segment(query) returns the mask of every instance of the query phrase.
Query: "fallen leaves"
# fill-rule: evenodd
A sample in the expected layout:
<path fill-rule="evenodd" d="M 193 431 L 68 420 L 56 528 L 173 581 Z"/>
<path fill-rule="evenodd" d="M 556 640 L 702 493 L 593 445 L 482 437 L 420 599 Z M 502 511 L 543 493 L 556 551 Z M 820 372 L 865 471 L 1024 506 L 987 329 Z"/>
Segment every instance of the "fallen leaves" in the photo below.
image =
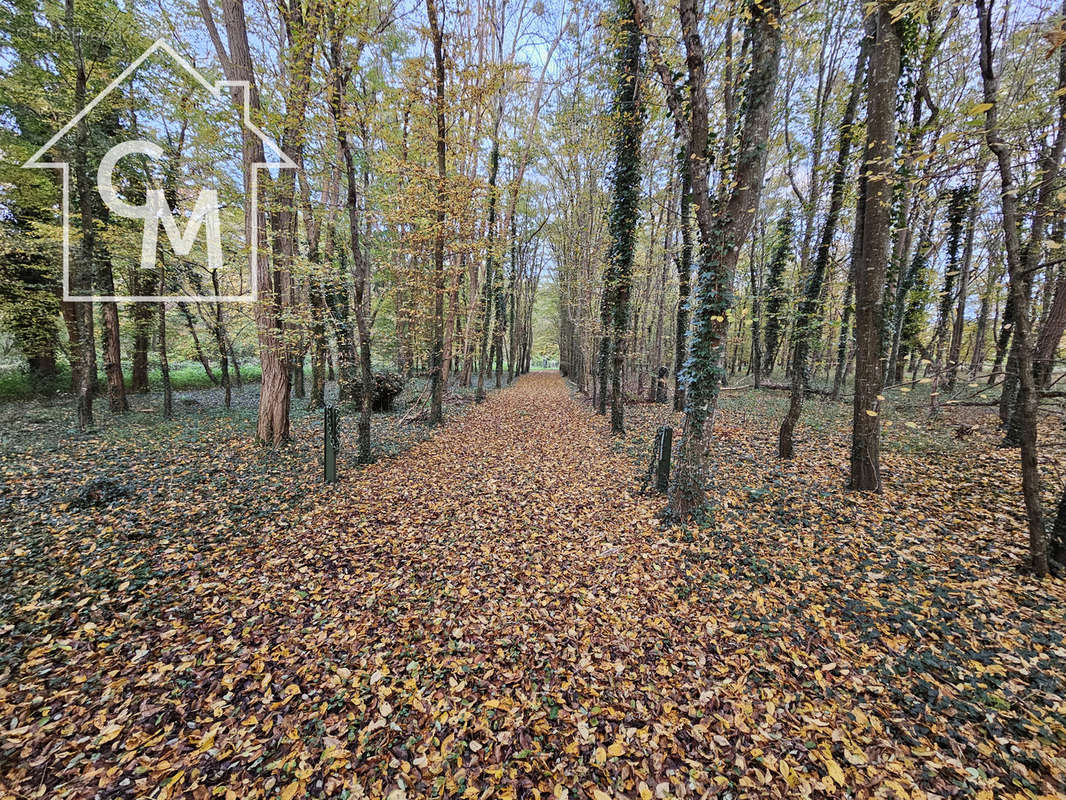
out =
<path fill-rule="evenodd" d="M 190 533 L 132 547 L 86 526 L 57 535 L 56 544 L 17 542 L 71 583 L 22 591 L 0 619 L 18 639 L 0 666 L 0 762 L 3 788 L 50 797 L 460 797 L 625 798 L 726 797 L 1022 797 L 1054 794 L 1061 785 L 1066 739 L 1063 692 L 1062 588 L 1015 575 L 1005 511 L 987 502 L 1015 470 L 1007 455 L 972 443 L 947 459 L 885 454 L 892 479 L 884 497 L 854 497 L 839 490 L 844 441 L 831 427 L 805 442 L 803 463 L 782 465 L 772 459 L 772 430 L 734 410 L 722 412 L 730 435 L 715 442 L 715 527 L 662 530 L 657 522 L 662 499 L 635 494 L 636 461 L 612 450 L 601 420 L 577 404 L 557 377 L 531 375 L 400 458 L 373 465 L 328 493 L 271 513 L 229 514 L 217 530 L 204 521 L 224 510 L 218 495 L 189 525 Z M 626 410 L 633 443 L 643 455 L 660 420 L 654 410 Z M 93 511 L 91 519 L 122 529 L 107 511 Z"/>

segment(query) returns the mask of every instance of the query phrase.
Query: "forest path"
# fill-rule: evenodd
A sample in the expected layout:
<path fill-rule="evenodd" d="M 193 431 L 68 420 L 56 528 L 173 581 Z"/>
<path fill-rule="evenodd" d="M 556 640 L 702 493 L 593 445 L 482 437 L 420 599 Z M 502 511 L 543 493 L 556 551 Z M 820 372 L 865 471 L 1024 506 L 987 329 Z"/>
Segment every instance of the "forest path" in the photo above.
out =
<path fill-rule="evenodd" d="M 481 785 L 489 779 L 538 785 L 551 792 L 555 783 L 605 782 L 605 752 L 617 756 L 637 731 L 618 728 L 624 718 L 658 719 L 675 712 L 690 680 L 688 665 L 704 659 L 694 607 L 681 608 L 674 587 L 685 580 L 681 548 L 657 528 L 663 499 L 639 496 L 635 490 L 636 464 L 611 448 L 604 421 L 574 400 L 560 375 L 528 374 L 402 456 L 373 465 L 339 485 L 337 499 L 270 547 L 279 595 L 288 580 L 329 616 L 328 631 L 334 661 L 357 673 L 346 680 L 362 684 L 367 707 L 359 712 L 363 720 L 387 719 L 398 727 L 364 730 L 348 749 L 359 754 L 359 771 L 386 793 L 405 763 L 416 765 L 406 780 L 407 788 L 431 787 L 450 749 L 461 754 L 469 785 Z M 681 759 L 688 744 L 664 741 L 656 749 L 656 763 L 637 768 L 653 787 L 672 754 Z M 446 790 L 457 791 L 453 765 Z"/>
<path fill-rule="evenodd" d="M 405 571 L 426 571 L 448 581 L 468 581 L 479 589 L 482 614 L 485 600 L 515 603 L 520 586 L 538 594 L 554 586 L 556 596 L 539 598 L 537 616 L 572 593 L 573 581 L 614 586 L 617 576 L 601 580 L 605 558 L 622 550 L 645 550 L 662 504 L 661 498 L 643 498 L 634 491 L 637 465 L 611 448 L 601 422 L 573 399 L 563 379 L 555 373 L 529 374 L 444 428 L 436 436 L 402 456 L 371 467 L 341 487 L 339 504 L 330 512 L 361 527 L 364 519 L 374 537 L 391 540 L 392 559 L 405 559 Z M 346 539 L 352 537 L 351 527 L 335 532 Z"/>

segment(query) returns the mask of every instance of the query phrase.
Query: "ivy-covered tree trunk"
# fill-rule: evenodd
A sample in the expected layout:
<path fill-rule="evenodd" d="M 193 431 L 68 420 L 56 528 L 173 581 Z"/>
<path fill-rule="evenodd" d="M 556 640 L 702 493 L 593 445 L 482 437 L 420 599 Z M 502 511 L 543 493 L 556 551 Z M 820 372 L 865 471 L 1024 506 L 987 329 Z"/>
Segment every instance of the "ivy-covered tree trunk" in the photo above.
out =
<path fill-rule="evenodd" d="M 674 390 L 674 411 L 682 411 L 684 406 L 684 386 L 682 371 L 686 356 L 689 317 L 690 287 L 693 248 L 691 224 L 691 167 L 683 149 L 680 156 L 683 163 L 681 167 L 681 181 L 679 222 L 681 237 L 681 249 L 676 264 L 678 279 L 678 300 L 675 329 Z"/>
<path fill-rule="evenodd" d="M 915 315 L 922 316 L 928 291 L 923 274 L 927 264 L 933 230 L 937 215 L 937 206 L 935 201 L 925 211 L 925 220 L 920 229 L 917 247 L 906 269 L 902 270 L 896 287 L 895 296 L 891 301 L 892 324 L 888 326 L 893 338 L 888 348 L 888 367 L 885 372 L 886 380 L 898 383 L 902 381 L 904 363 L 916 342 L 916 338 L 921 331 L 914 327 L 907 327 L 916 319 Z M 917 221 L 919 215 L 915 214 L 912 218 Z M 915 305 L 916 301 L 920 301 L 920 305 Z"/>
<path fill-rule="evenodd" d="M 967 216 L 964 247 L 960 267 L 958 296 L 948 352 L 947 390 L 951 391 L 955 389 L 961 359 L 967 297 L 969 289 L 969 274 L 973 256 L 976 221 L 978 210 L 978 186 L 967 186 Z"/>
<path fill-rule="evenodd" d="M 361 245 L 358 181 L 354 154 L 349 131 L 346 97 L 348 84 L 348 70 L 342 47 L 344 31 L 343 23 L 335 22 L 331 34 L 329 50 L 329 62 L 331 73 L 330 110 L 333 115 L 338 147 L 341 154 L 346 188 L 345 202 L 349 225 L 349 243 L 352 255 L 352 307 L 355 317 L 358 346 L 359 398 L 360 410 L 357 428 L 358 462 L 366 464 L 372 461 L 371 420 L 374 386 L 371 364 L 371 352 L 369 322 L 367 318 L 367 302 L 370 279 L 369 266 Z"/>
<path fill-rule="evenodd" d="M 807 381 L 807 363 L 811 342 L 813 321 L 829 265 L 834 237 L 843 204 L 846 174 L 854 133 L 854 124 L 862 88 L 868 48 L 865 38 L 859 50 L 847 106 L 841 121 L 837 159 L 832 175 L 829 204 L 820 237 L 811 274 L 808 279 L 797 317 L 791 378 L 790 406 L 779 430 L 778 457 L 791 459 L 793 452 L 793 432 L 801 413 L 803 396 Z"/>
<path fill-rule="evenodd" d="M 624 400 L 622 382 L 637 221 L 639 213 L 640 171 L 640 150 L 643 122 L 640 92 L 640 32 L 636 22 L 633 0 L 620 0 L 617 11 L 619 29 L 613 110 L 615 133 L 615 161 L 612 176 L 612 202 L 609 218 L 610 244 L 604 276 L 604 340 L 601 346 L 601 408 L 605 392 L 604 380 L 608 350 L 611 355 L 610 373 L 612 434 L 623 433 Z"/>
<path fill-rule="evenodd" d="M 681 0 L 679 10 L 688 66 L 690 113 L 688 137 L 692 167 L 692 185 L 700 243 L 692 339 L 686 366 L 685 417 L 677 462 L 670 486 L 668 518 L 686 519 L 704 504 L 706 481 L 706 449 L 723 375 L 723 352 L 727 328 L 727 316 L 732 303 L 731 286 L 739 252 L 751 229 L 762 188 L 774 94 L 778 78 L 781 44 L 779 0 L 751 0 L 748 26 L 751 60 L 743 104 L 744 112 L 730 179 L 712 207 L 708 189 L 708 108 L 704 53 L 698 27 L 699 22 L 695 0 Z"/>
<path fill-rule="evenodd" d="M 437 183 L 436 188 L 436 232 L 433 252 L 434 288 L 434 304 L 431 361 L 431 389 L 429 425 L 437 425 L 443 422 L 444 326 L 444 304 L 445 280 L 444 261 L 446 205 L 446 135 L 445 112 L 445 69 L 442 26 L 438 16 L 436 0 L 427 0 L 426 4 L 429 21 L 434 57 L 434 79 L 435 99 Z"/>
<path fill-rule="evenodd" d="M 751 310 L 752 314 L 751 327 L 751 347 L 749 371 L 753 374 L 753 382 L 756 389 L 761 388 L 762 382 L 762 348 L 761 319 L 762 311 L 760 298 L 762 277 L 762 266 L 761 261 L 756 255 L 757 234 L 753 225 L 749 250 L 749 272 L 750 290 L 752 299 Z"/>
<path fill-rule="evenodd" d="M 856 326 L 856 365 L 849 489 L 879 491 L 881 487 L 879 449 L 880 423 L 878 398 L 882 387 L 882 323 L 884 287 L 891 232 L 891 184 L 896 133 L 896 102 L 900 63 L 901 42 L 893 17 L 893 3 L 880 2 L 871 12 L 872 41 L 868 87 L 867 134 L 863 170 L 865 174 L 865 200 L 861 257 L 855 270 Z"/>
<path fill-rule="evenodd" d="M 776 227 L 774 245 L 768 270 L 766 293 L 767 300 L 766 311 L 765 342 L 763 349 L 763 370 L 767 375 L 771 375 L 778 352 L 784 327 L 786 322 L 783 311 L 787 297 L 784 285 L 784 273 L 793 256 L 792 249 L 792 238 L 794 234 L 794 223 L 790 207 L 786 208 Z"/>
<path fill-rule="evenodd" d="M 960 272 L 961 254 L 967 204 L 968 187 L 962 186 L 951 189 L 948 210 L 947 260 L 943 282 L 943 288 L 939 295 L 938 312 L 936 326 L 934 333 L 934 352 L 935 370 L 939 372 L 943 362 L 945 345 L 955 302 L 956 287 Z"/>
<path fill-rule="evenodd" d="M 84 119 L 75 127 L 73 168 L 81 233 L 80 245 L 72 262 L 71 294 L 92 294 L 95 232 L 88 162 L 88 129 Z M 91 302 L 73 302 L 76 339 L 71 341 L 73 387 L 76 397 L 79 430 L 83 431 L 93 426 L 93 394 L 95 390 L 96 368 L 95 337 L 93 327 L 93 307 Z M 87 103 L 87 78 L 80 34 L 75 27 L 74 0 L 65 0 L 66 26 L 72 41 L 76 68 L 74 92 L 75 107 L 80 111 Z"/>

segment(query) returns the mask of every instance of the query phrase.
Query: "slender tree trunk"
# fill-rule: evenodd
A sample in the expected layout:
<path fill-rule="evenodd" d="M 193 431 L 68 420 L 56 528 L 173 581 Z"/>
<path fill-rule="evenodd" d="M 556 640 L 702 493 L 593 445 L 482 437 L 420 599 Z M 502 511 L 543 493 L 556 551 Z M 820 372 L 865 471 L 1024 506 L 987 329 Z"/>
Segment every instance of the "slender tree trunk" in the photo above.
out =
<path fill-rule="evenodd" d="M 856 324 L 856 362 L 852 444 L 849 489 L 881 491 L 879 447 L 880 439 L 879 397 L 882 387 L 882 321 L 885 274 L 891 234 L 891 203 L 894 149 L 896 136 L 896 107 L 897 85 L 900 72 L 900 38 L 892 17 L 894 4 L 880 1 L 869 13 L 873 38 L 868 86 L 867 135 L 863 169 L 865 176 L 865 201 L 861 257 L 855 270 Z"/>
<path fill-rule="evenodd" d="M 481 294 L 482 318 L 480 336 L 480 351 L 477 388 L 475 397 L 478 403 L 485 399 L 485 377 L 489 355 L 488 351 L 493 320 L 494 285 L 496 269 L 496 223 L 498 196 L 497 185 L 500 152 L 499 139 L 499 126 L 502 115 L 502 104 L 497 111 L 489 162 L 488 201 L 486 232 L 487 241 L 486 250 L 484 290 Z"/>
<path fill-rule="evenodd" d="M 610 347 L 613 357 L 611 373 L 611 430 L 616 435 L 624 433 L 624 396 L 622 381 L 637 224 L 639 213 L 641 175 L 640 150 L 643 127 L 643 112 L 639 95 L 640 79 L 640 32 L 636 22 L 633 0 L 622 0 L 618 10 L 621 34 L 617 52 L 617 85 L 613 111 L 616 126 L 612 201 L 609 222 L 611 240 L 604 280 L 604 296 L 610 298 L 605 319 L 609 323 Z"/>
<path fill-rule="evenodd" d="M 852 335 L 851 325 L 854 312 L 855 274 L 862 256 L 863 224 L 865 213 L 866 179 L 861 170 L 857 182 L 857 199 L 848 271 L 843 300 L 841 327 L 837 351 L 837 360 L 831 399 L 838 400 L 850 369 L 850 346 Z"/>
<path fill-rule="evenodd" d="M 1027 516 L 1032 569 L 1039 578 L 1049 572 L 1041 503 L 1036 429 L 1038 397 L 1032 370 L 1031 329 L 1028 304 L 1032 270 L 1039 257 L 1041 239 L 1049 216 L 1050 197 L 1060 170 L 1066 138 L 1066 48 L 1060 48 L 1057 92 L 1052 106 L 1057 112 L 1057 131 L 1054 142 L 1041 160 L 1041 174 L 1028 243 L 1022 248 L 1019 232 L 1018 190 L 1014 179 L 1010 148 L 1002 138 L 998 125 L 998 77 L 994 72 L 992 38 L 992 0 L 977 0 L 980 41 L 980 61 L 985 105 L 985 139 L 996 160 L 1000 176 L 1002 219 L 1010 296 L 1014 306 L 1013 349 L 1017 355 L 1015 367 L 1019 388 L 1018 442 L 1020 446 L 1023 495 Z"/>
<path fill-rule="evenodd" d="M 694 321 L 682 438 L 670 490 L 667 517 L 686 520 L 704 504 L 706 487 L 706 451 L 722 379 L 724 342 L 727 331 L 733 276 L 740 248 L 748 237 L 760 198 L 766 162 L 767 146 L 781 50 L 780 7 L 778 0 L 757 0 L 751 4 L 748 35 L 751 51 L 751 67 L 746 82 L 743 116 L 729 182 L 725 180 L 716 205 L 712 210 L 708 182 L 708 101 L 706 93 L 704 52 L 699 32 L 698 14 L 695 0 L 681 0 L 679 8 L 687 60 L 690 98 L 688 138 L 697 223 L 700 234 L 700 253 Z"/>
<path fill-rule="evenodd" d="M 88 154 L 89 140 L 87 123 L 83 118 L 75 128 L 73 162 L 73 167 L 80 219 L 81 241 L 74 260 L 70 284 L 72 295 L 93 294 L 95 257 L 95 230 L 92 195 L 89 181 Z M 72 377 L 76 377 L 75 392 L 77 400 L 78 424 L 79 430 L 84 431 L 93 426 L 93 399 L 96 377 L 95 337 L 93 327 L 93 307 L 91 302 L 74 302 L 73 306 L 76 340 L 71 342 L 72 355 L 77 352 L 77 369 L 72 368 Z M 74 12 L 74 0 L 65 0 L 66 27 L 70 35 L 75 57 L 75 78 L 74 95 L 75 107 L 79 110 L 84 109 L 87 102 L 87 77 L 80 32 L 75 25 Z"/>
<path fill-rule="evenodd" d="M 752 313 L 750 370 L 753 374 L 754 388 L 761 388 L 762 380 L 762 365 L 763 357 L 761 337 L 761 315 L 762 311 L 760 294 L 761 290 L 762 266 L 758 259 L 756 251 L 756 230 L 753 225 L 750 245 L 749 266 L 750 288 L 752 299 Z"/>
<path fill-rule="evenodd" d="M 846 174 L 854 133 L 853 128 L 861 94 L 867 54 L 867 43 L 865 38 L 860 47 L 847 106 L 841 121 L 837 159 L 832 175 L 829 204 L 817 249 L 812 273 L 809 277 L 797 317 L 791 378 L 790 406 L 779 430 L 778 457 L 791 459 L 793 452 L 793 432 L 801 412 L 803 396 L 807 381 L 807 364 L 812 335 L 812 326 L 828 268 L 837 225 L 843 205 Z"/>
<path fill-rule="evenodd" d="M 158 340 L 160 369 L 162 381 L 163 401 L 163 417 L 170 420 L 173 416 L 173 394 L 167 349 L 166 326 L 166 313 L 165 304 L 161 302 L 157 304 L 158 310 Z M 160 276 L 160 292 L 163 293 L 162 282 L 162 270 Z"/>
<path fill-rule="evenodd" d="M 228 352 L 224 323 L 223 304 L 215 301 L 215 318 L 213 330 L 218 351 L 222 384 L 224 391 L 224 403 L 226 408 L 231 408 L 231 389 Z M 212 282 L 215 295 L 220 296 L 219 280 L 217 270 L 212 270 Z"/>
<path fill-rule="evenodd" d="M 998 285 L 999 277 L 998 272 L 989 264 L 988 268 L 989 272 L 985 288 L 981 296 L 981 302 L 977 318 L 970 364 L 970 376 L 971 380 L 976 377 L 984 363 L 985 351 L 985 346 L 992 293 Z"/>
<path fill-rule="evenodd" d="M 967 193 L 967 199 L 969 204 L 965 237 L 965 242 L 959 277 L 959 295 L 948 354 L 948 368 L 947 389 L 952 392 L 955 388 L 961 355 L 965 320 L 965 314 L 969 284 L 969 273 L 973 255 L 975 230 L 979 203 L 978 196 L 980 177 Z"/>
<path fill-rule="evenodd" d="M 342 46 L 344 32 L 334 23 L 330 38 L 329 55 L 331 78 L 330 109 L 333 116 L 338 147 L 341 154 L 346 185 L 346 205 L 349 223 L 349 237 L 352 259 L 353 306 L 358 341 L 359 391 L 360 414 L 357 425 L 358 461 L 364 464 L 372 462 L 371 418 L 374 389 L 368 311 L 370 284 L 369 264 L 361 246 L 360 218 L 358 192 L 359 186 L 354 154 L 348 129 L 346 100 L 348 68 L 343 59 Z"/>
<path fill-rule="evenodd" d="M 678 300 L 675 331 L 674 385 L 674 411 L 684 410 L 684 389 L 683 370 L 686 358 L 689 320 L 690 287 L 693 249 L 691 215 L 691 166 L 687 157 L 687 148 L 682 148 L 679 158 L 681 162 L 681 179 L 679 224 L 681 232 L 681 251 L 676 263 L 678 278 Z"/>
<path fill-rule="evenodd" d="M 434 305 L 431 371 L 431 402 L 429 420 L 430 425 L 442 424 L 443 419 L 443 341 L 445 276 L 444 265 L 445 228 L 447 195 L 446 178 L 445 69 L 442 26 L 439 20 L 436 0 L 426 0 L 434 57 L 437 186 L 436 231 L 434 245 Z"/>
<path fill-rule="evenodd" d="M 193 341 L 195 353 L 204 370 L 205 374 L 213 385 L 219 385 L 219 380 L 214 374 L 200 342 L 198 334 L 196 330 L 195 321 L 187 303 L 179 302 L 177 307 L 181 313 Z"/>
<path fill-rule="evenodd" d="M 1066 327 L 1066 271 L 1056 278 L 1052 302 L 1037 341 L 1034 358 L 1034 372 L 1037 389 L 1045 389 L 1050 382 L 1056 353 Z"/>

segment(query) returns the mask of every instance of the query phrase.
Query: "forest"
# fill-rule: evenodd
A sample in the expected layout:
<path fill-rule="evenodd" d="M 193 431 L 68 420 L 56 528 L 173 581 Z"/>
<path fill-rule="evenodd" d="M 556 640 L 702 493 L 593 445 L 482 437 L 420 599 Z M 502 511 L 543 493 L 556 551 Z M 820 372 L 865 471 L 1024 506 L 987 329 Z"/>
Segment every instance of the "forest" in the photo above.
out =
<path fill-rule="evenodd" d="M 1066 794 L 1066 0 L 398 0 L 0 0 L 0 800 L 28 798 L 750 798 L 1052 798 Z"/>

